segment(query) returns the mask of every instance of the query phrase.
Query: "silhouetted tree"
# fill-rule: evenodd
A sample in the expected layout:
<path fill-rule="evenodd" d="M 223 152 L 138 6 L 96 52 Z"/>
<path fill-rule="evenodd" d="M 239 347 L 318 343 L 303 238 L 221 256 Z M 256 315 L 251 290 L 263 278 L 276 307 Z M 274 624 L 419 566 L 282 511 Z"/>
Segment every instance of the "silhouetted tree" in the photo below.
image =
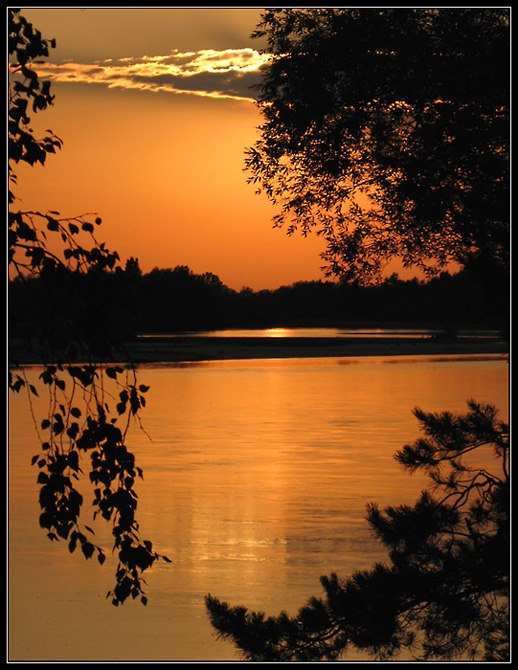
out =
<path fill-rule="evenodd" d="M 281 210 L 274 218 L 275 225 L 306 234 L 314 228 L 327 240 L 326 259 L 329 273 L 358 284 L 379 283 L 385 265 L 395 257 L 436 277 L 451 260 L 483 276 L 486 286 L 499 291 L 509 278 L 509 10 L 504 8 L 418 9 L 302 9 L 265 10 L 255 36 L 266 37 L 271 57 L 258 88 L 258 105 L 264 119 L 256 145 L 247 151 L 248 178 Z M 312 599 L 294 616 L 271 617 L 206 596 L 206 607 L 218 635 L 233 642 L 248 661 L 335 660 L 351 646 L 381 659 L 390 659 L 406 648 L 422 659 L 509 659 L 509 476 L 508 427 L 497 420 L 495 408 L 470 402 L 467 416 L 415 412 L 427 436 L 402 450 L 396 457 L 408 470 L 426 469 L 437 491 L 425 491 L 415 505 L 390 508 L 381 513 L 375 505 L 369 506 L 368 522 L 389 551 L 390 561 L 341 581 L 336 575 L 321 578 L 326 597 Z M 492 446 L 503 468 L 498 475 L 465 460 L 485 446 Z M 380 291 L 362 295 L 361 302 L 380 305 L 393 288 L 389 282 Z M 345 285 L 345 295 L 355 299 L 355 286 Z M 409 296 L 417 294 L 417 282 L 407 286 Z"/>
<path fill-rule="evenodd" d="M 131 256 L 126 262 L 124 270 L 126 275 L 130 275 L 134 277 L 140 278 L 142 275 L 142 271 L 140 267 L 138 259 Z"/>
<path fill-rule="evenodd" d="M 491 290 L 473 274 L 463 271 L 452 275 L 445 273 L 427 281 L 403 280 L 394 275 L 376 285 L 367 286 L 329 281 L 299 282 L 273 290 L 254 291 L 247 289 L 237 292 L 224 285 L 216 276 L 210 273 L 199 275 L 191 271 L 176 273 L 176 269 L 156 269 L 144 274 L 138 265 L 128 261 L 124 269 L 116 266 L 113 271 L 87 272 L 75 277 L 81 288 L 81 295 L 71 302 L 66 296 L 73 283 L 72 274 L 66 282 L 56 280 L 50 290 L 50 277 L 15 277 L 9 284 L 9 309 L 12 338 L 21 333 L 30 333 L 37 342 L 52 335 L 57 338 L 69 320 L 89 318 L 90 310 L 95 308 L 98 323 L 111 322 L 109 337 L 116 335 L 119 341 L 130 341 L 139 333 L 161 333 L 232 328 L 307 327 L 353 327 L 363 325 L 443 328 L 480 327 L 505 330 L 509 320 L 509 304 L 495 299 Z M 60 308 L 52 313 L 47 308 L 49 293 Z M 93 301 L 92 307 L 87 309 L 83 303 L 88 300 Z"/>
<path fill-rule="evenodd" d="M 425 435 L 396 454 L 396 458 L 409 471 L 424 470 L 433 482 L 433 491 L 424 491 L 414 506 L 389 507 L 381 513 L 376 505 L 369 505 L 367 518 L 376 535 L 389 550 L 389 561 L 341 580 L 335 574 L 320 578 L 326 597 L 311 599 L 293 618 L 282 612 L 278 617 L 266 617 L 263 613 L 249 612 L 243 607 L 234 607 L 207 595 L 206 604 L 211 621 L 221 637 L 232 641 L 248 661 L 304 661 L 335 660 L 350 648 L 366 652 L 380 660 L 392 659 L 405 649 L 421 660 L 479 659 L 501 661 L 509 659 L 509 457 L 508 426 L 499 420 L 495 408 L 470 401 L 467 415 L 427 413 L 417 408 L 415 414 Z M 493 451 L 501 468 L 501 472 L 490 472 L 475 462 L 482 449 Z"/>
<path fill-rule="evenodd" d="M 386 262 L 399 256 L 406 266 L 416 266 L 433 275 L 453 260 L 465 266 L 476 262 L 489 279 L 509 277 L 509 175 L 510 39 L 508 8 L 364 9 L 300 9 L 266 10 L 254 36 L 266 37 L 271 60 L 265 65 L 258 89 L 258 106 L 264 119 L 256 145 L 247 151 L 246 164 L 250 178 L 280 209 L 274 224 L 305 233 L 315 227 L 328 241 L 324 255 L 330 273 L 365 283 L 378 279 Z"/>
<path fill-rule="evenodd" d="M 39 314 L 38 327 L 25 332 L 24 320 L 12 324 L 17 338 L 23 339 L 25 348 L 32 346 L 43 366 L 38 386 L 28 378 L 24 365 L 25 352 L 18 360 L 10 347 L 9 387 L 16 393 L 23 388 L 36 397 L 46 387 L 49 399 L 49 414 L 41 421 L 33 415 L 42 450 L 31 460 L 38 468 L 40 523 L 50 539 L 67 541 L 70 553 L 79 548 L 86 559 L 96 555 L 100 564 L 105 561 L 105 551 L 95 543 L 92 531 L 80 518 L 84 498 L 75 487 L 86 458 L 90 460 L 89 479 L 94 486 L 93 497 L 94 514 L 112 521 L 114 550 L 118 558 L 115 587 L 109 594 L 114 605 L 122 604 L 129 596 L 148 602 L 142 588 L 142 573 L 161 557 L 153 550 L 151 542 L 141 540 L 136 516 L 137 498 L 134 488 L 135 479 L 143 474 L 125 443 L 131 420 L 137 420 L 145 401 L 146 386 L 138 383 L 135 366 L 100 365 L 100 361 L 110 361 L 114 350 L 122 348 L 112 321 L 113 314 L 106 290 L 119 258 L 95 238 L 94 231 L 102 219 L 92 216 L 64 218 L 56 211 L 45 213 L 16 209 L 16 197 L 9 188 L 9 270 L 28 291 L 37 291 L 32 304 Z M 41 139 L 36 138 L 30 126 L 30 113 L 44 110 L 53 103 L 49 82 L 40 80 L 32 65 L 47 55 L 56 42 L 47 40 L 15 9 L 9 9 L 9 101 L 8 138 L 10 187 L 17 185 L 13 164 L 44 165 L 48 155 L 61 147 L 62 141 L 50 131 Z M 9 315 L 19 316 L 16 305 Z M 84 246 L 83 237 L 89 238 L 88 246 Z"/>

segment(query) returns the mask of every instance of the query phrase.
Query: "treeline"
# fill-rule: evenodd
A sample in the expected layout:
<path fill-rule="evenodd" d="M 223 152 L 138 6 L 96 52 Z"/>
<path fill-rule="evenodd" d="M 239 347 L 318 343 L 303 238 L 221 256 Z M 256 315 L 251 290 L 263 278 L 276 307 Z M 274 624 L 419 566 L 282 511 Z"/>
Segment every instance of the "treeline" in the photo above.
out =
<path fill-rule="evenodd" d="M 46 276 L 30 280 L 17 278 L 9 283 L 9 314 L 13 336 L 22 336 L 28 332 L 37 337 L 37 329 L 46 328 L 58 333 L 64 324 L 94 318 L 100 323 L 115 324 L 118 337 L 126 338 L 143 333 L 167 333 L 234 328 L 302 327 L 353 327 L 361 324 L 456 327 L 467 326 L 506 329 L 508 324 L 508 301 L 504 289 L 491 289 L 488 284 L 465 272 L 452 275 L 445 273 L 430 281 L 400 280 L 394 275 L 377 286 L 367 287 L 330 281 L 299 282 L 273 290 L 254 291 L 247 288 L 236 291 L 224 285 L 217 276 L 210 273 L 196 274 L 186 266 L 142 272 L 136 259 L 130 259 L 125 266 L 114 271 L 92 271 L 86 274 Z M 49 303 L 58 308 L 51 312 L 61 316 L 48 323 Z"/>

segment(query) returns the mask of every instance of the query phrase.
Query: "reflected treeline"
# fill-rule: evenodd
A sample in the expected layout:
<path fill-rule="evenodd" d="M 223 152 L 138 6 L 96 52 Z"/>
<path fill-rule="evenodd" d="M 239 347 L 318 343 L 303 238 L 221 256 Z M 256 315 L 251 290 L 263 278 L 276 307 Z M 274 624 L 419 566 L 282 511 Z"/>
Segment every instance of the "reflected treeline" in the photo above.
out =
<path fill-rule="evenodd" d="M 368 287 L 331 281 L 299 282 L 273 290 L 254 291 L 248 288 L 237 291 L 225 286 L 214 273 L 196 274 L 186 266 L 142 272 L 136 259 L 130 259 L 125 266 L 114 271 L 92 271 L 86 274 L 58 273 L 44 273 L 37 279 L 17 279 L 9 283 L 9 316 L 11 337 L 23 336 L 30 332 L 33 337 L 42 329 L 50 329 L 56 334 L 70 322 L 95 313 L 99 323 L 115 323 L 118 337 L 126 338 L 143 333 L 172 333 L 186 331 L 238 328 L 305 327 L 354 327 L 362 324 L 454 327 L 465 326 L 494 328 L 506 331 L 508 327 L 508 295 L 505 286 L 495 287 L 466 271 L 453 275 L 445 273 L 429 281 L 401 280 L 394 275 L 378 285 Z M 48 323 L 49 303 L 54 305 L 53 313 L 61 316 Z"/>

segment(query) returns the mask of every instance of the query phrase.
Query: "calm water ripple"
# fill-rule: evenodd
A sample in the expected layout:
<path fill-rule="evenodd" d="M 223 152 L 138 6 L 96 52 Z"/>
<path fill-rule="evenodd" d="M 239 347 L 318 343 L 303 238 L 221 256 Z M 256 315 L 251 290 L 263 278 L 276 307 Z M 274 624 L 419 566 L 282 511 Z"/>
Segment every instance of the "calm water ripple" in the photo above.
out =
<path fill-rule="evenodd" d="M 101 566 L 69 554 L 64 543 L 50 543 L 38 526 L 36 472 L 29 464 L 38 447 L 23 396 L 10 398 L 9 487 L 10 660 L 235 660 L 234 648 L 215 639 L 204 611 L 203 596 L 209 592 L 225 600 L 277 615 L 282 608 L 294 613 L 310 596 L 320 595 L 319 576 L 334 571 L 345 575 L 384 557 L 383 551 L 370 533 L 364 519 L 366 503 L 395 504 L 414 501 L 425 482 L 421 477 L 404 475 L 393 458 L 394 452 L 418 436 L 418 426 L 410 411 L 417 405 L 428 411 L 465 411 L 467 398 L 496 404 L 505 419 L 508 409 L 508 369 L 505 357 L 476 357 L 391 359 L 377 358 L 215 362 L 199 364 L 142 366 L 139 379 L 150 387 L 143 419 L 146 433 L 133 429 L 129 443 L 146 478 L 138 483 L 140 532 L 173 560 L 172 564 L 159 563 L 147 577 L 148 607 L 133 602 L 116 609 L 104 597 L 113 584 L 114 562 Z M 100 540 L 109 540 L 109 528 L 95 525 Z"/>

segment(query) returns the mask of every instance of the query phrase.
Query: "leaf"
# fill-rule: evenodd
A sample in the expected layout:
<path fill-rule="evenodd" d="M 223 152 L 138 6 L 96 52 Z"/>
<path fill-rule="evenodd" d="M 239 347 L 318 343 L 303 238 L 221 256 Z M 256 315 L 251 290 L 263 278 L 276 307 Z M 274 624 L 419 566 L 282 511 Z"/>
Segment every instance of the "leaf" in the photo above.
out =
<path fill-rule="evenodd" d="M 55 219 L 49 216 L 46 216 L 48 222 L 47 225 L 47 229 L 55 232 L 59 230 L 59 222 Z"/>
<path fill-rule="evenodd" d="M 119 602 L 124 602 L 128 598 L 131 593 L 133 582 L 130 578 L 124 577 L 117 585 L 114 590 L 114 594 Z"/>
<path fill-rule="evenodd" d="M 71 469 L 77 472 L 79 469 L 79 457 L 77 452 L 75 451 L 71 451 L 68 455 L 68 464 Z M 68 428 L 67 433 L 69 433 L 70 429 L 69 430 Z"/>
<path fill-rule="evenodd" d="M 40 378 L 41 378 L 44 384 L 52 384 L 53 380 L 53 372 L 50 371 L 50 369 L 45 370 L 40 374 Z"/>
<path fill-rule="evenodd" d="M 59 435 L 64 429 L 64 425 L 62 421 L 61 417 L 55 421 L 54 425 L 53 423 L 52 429 L 55 435 Z"/>
<path fill-rule="evenodd" d="M 81 549 L 86 559 L 90 559 L 92 557 L 95 548 L 94 545 L 88 542 L 83 542 L 82 546 L 81 544 Z"/>
<path fill-rule="evenodd" d="M 71 439 L 75 439 L 79 431 L 79 427 L 77 423 L 73 422 L 69 427 L 66 432 L 67 434 Z"/>
<path fill-rule="evenodd" d="M 49 514 L 45 512 L 44 512 L 40 515 L 39 520 L 39 524 L 41 528 L 45 528 L 50 529 L 52 526 L 52 520 Z"/>

